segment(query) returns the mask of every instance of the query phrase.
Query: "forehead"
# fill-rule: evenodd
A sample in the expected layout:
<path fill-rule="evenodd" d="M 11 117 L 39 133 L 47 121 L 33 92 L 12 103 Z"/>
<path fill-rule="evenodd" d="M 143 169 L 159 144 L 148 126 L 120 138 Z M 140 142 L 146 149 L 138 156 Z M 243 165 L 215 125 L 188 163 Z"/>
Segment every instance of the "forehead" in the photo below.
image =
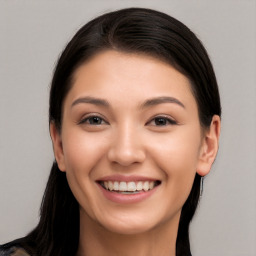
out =
<path fill-rule="evenodd" d="M 137 101 L 144 100 L 141 98 L 149 98 L 161 96 L 168 96 L 180 98 L 184 101 L 191 101 L 195 104 L 195 100 L 191 90 L 191 85 L 189 79 L 170 65 L 156 58 L 143 54 L 127 53 L 110 50 L 99 53 L 79 67 L 74 74 L 73 85 L 67 97 L 74 99 L 83 95 L 88 96 L 108 97 L 109 100 L 124 99 L 128 98 L 133 101 Z"/>

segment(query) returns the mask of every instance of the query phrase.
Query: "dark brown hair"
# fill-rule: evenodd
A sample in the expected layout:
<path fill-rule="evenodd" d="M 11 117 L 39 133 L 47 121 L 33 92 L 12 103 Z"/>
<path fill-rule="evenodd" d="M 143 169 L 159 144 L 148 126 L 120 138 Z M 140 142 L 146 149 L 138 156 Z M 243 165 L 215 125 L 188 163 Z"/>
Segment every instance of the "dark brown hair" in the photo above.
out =
<path fill-rule="evenodd" d="M 149 9 L 137 8 L 129 8 L 105 14 L 89 22 L 78 31 L 63 51 L 59 59 L 53 76 L 50 95 L 49 121 L 54 122 L 58 129 L 61 130 L 63 102 L 72 85 L 72 77 L 76 69 L 83 63 L 99 52 L 108 49 L 113 49 L 119 51 L 144 54 L 155 57 L 168 63 L 189 78 L 194 96 L 197 102 L 201 127 L 206 128 L 210 126 L 213 115 L 221 115 L 221 109 L 218 88 L 212 65 L 205 49 L 194 33 L 179 21 L 163 13 Z M 38 225 L 28 236 L 23 239 L 23 244 L 33 255 L 44 256 L 71 256 L 76 254 L 79 240 L 79 206 L 67 183 L 66 175 L 58 169 L 57 163 L 54 161 L 41 206 L 41 217 Z M 176 256 L 190 255 L 189 230 L 189 224 L 195 212 L 198 203 L 200 190 L 200 176 L 196 174 L 191 192 L 182 209 L 176 245 Z"/>

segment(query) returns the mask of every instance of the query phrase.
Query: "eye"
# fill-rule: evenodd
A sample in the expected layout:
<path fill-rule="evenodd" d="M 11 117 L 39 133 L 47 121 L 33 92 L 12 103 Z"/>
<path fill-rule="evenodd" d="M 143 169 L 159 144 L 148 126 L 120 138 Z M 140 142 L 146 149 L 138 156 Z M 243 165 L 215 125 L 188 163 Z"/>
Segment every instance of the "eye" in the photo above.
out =
<path fill-rule="evenodd" d="M 178 123 L 172 119 L 168 117 L 161 116 L 157 116 L 159 117 L 156 117 L 146 124 L 149 124 L 147 125 L 161 126 L 174 125 Z"/>
<path fill-rule="evenodd" d="M 97 125 L 107 124 L 106 120 L 105 122 L 104 119 L 98 116 L 90 116 L 88 117 L 87 117 L 80 121 L 79 124 Z"/>

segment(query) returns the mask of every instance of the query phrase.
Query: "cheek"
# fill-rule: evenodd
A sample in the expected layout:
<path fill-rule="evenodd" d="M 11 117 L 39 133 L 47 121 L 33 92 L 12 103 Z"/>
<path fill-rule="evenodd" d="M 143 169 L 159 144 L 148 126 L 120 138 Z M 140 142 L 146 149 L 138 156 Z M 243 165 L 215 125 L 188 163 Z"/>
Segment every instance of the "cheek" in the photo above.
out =
<path fill-rule="evenodd" d="M 195 177 L 199 154 L 200 142 L 201 141 L 200 134 L 197 129 L 191 129 L 182 129 L 172 134 L 166 136 L 154 143 L 154 147 L 151 147 L 151 155 L 155 163 L 159 169 L 161 169 L 165 176 L 164 185 L 168 191 L 168 194 L 173 198 L 172 202 L 179 202 L 183 204 L 187 198 L 191 190 L 193 183 Z"/>
<path fill-rule="evenodd" d="M 155 162 L 162 166 L 162 169 L 167 171 L 170 169 L 175 170 L 178 172 L 189 171 L 190 169 L 194 170 L 197 164 L 199 156 L 199 150 L 201 141 L 200 132 L 198 132 L 198 129 L 187 128 L 183 127 L 185 128 L 178 129 L 174 132 L 169 134 L 163 134 L 162 137 L 158 137 L 154 138 L 154 141 L 151 140 L 150 150 L 153 154 L 150 154 L 156 158 Z"/>
<path fill-rule="evenodd" d="M 84 190 L 89 191 L 93 183 L 91 182 L 93 179 L 94 169 L 100 161 L 103 156 L 106 149 L 106 144 L 103 138 L 99 139 L 97 133 L 93 134 L 87 133 L 82 130 L 76 129 L 66 129 L 63 134 L 63 150 L 65 162 L 67 179 L 72 190 L 75 195 L 79 193 L 83 193 Z"/>
<path fill-rule="evenodd" d="M 82 208 L 87 210 L 85 211 L 93 217 L 93 212 L 91 208 L 95 208 L 95 200 L 93 192 L 95 189 L 95 184 L 94 180 L 95 176 L 95 170 L 105 153 L 106 149 L 106 142 L 103 138 L 99 139 L 97 134 L 89 134 L 82 131 L 77 130 L 73 131 L 70 129 L 63 134 L 63 148 L 65 159 L 66 170 L 67 180 L 71 190 L 76 199 Z"/>
<path fill-rule="evenodd" d="M 106 150 L 107 144 L 102 135 L 99 139 L 99 134 L 95 133 L 94 134 L 90 133 L 85 133 L 87 132 L 77 130 L 73 132 L 71 131 L 65 134 L 64 138 L 67 138 L 66 140 L 64 139 L 63 144 L 64 158 L 65 156 L 66 171 L 71 172 L 80 173 L 84 175 L 90 173 L 94 167 L 100 160 L 103 156 Z"/>

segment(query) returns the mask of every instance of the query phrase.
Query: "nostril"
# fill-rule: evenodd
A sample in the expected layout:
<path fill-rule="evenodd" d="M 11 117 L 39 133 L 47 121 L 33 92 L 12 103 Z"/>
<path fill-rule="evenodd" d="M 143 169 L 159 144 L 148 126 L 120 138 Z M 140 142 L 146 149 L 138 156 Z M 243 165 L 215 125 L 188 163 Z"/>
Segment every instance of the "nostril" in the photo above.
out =
<path fill-rule="evenodd" d="M 116 163 L 122 166 L 126 167 L 131 165 L 135 163 L 140 163 L 144 161 L 145 159 L 145 155 L 143 151 L 142 150 L 138 150 L 122 149 L 124 150 L 116 149 L 111 149 L 108 154 L 108 158 L 111 162 Z"/>

